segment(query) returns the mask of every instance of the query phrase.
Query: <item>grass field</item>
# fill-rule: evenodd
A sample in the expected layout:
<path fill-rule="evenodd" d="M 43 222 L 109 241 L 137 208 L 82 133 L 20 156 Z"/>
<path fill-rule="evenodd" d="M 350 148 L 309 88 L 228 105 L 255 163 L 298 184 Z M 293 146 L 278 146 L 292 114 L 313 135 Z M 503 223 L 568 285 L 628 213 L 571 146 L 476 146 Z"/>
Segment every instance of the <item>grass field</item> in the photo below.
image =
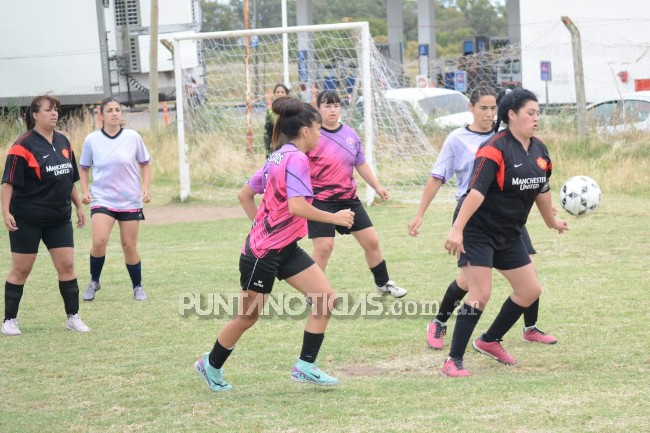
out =
<path fill-rule="evenodd" d="M 647 294 L 649 280 L 650 236 L 647 221 L 650 205 L 644 194 L 624 195 L 609 192 L 597 214 L 581 219 L 570 218 L 571 231 L 561 236 L 545 228 L 535 210 L 528 227 L 539 254 L 536 259 L 544 289 L 541 302 L 539 327 L 559 337 L 557 346 L 541 346 L 521 341 L 521 322 L 505 337 L 504 346 L 519 360 L 515 367 L 506 367 L 469 350 L 464 363 L 476 376 L 465 379 L 451 379 L 438 375 L 451 339 L 440 352 L 427 349 L 424 336 L 428 316 L 333 318 L 319 358 L 319 366 L 341 380 L 341 385 L 329 391 L 289 381 L 290 367 L 299 354 L 304 321 L 286 317 L 264 318 L 244 336 L 226 365 L 226 377 L 235 386 L 231 392 L 211 393 L 193 369 L 194 360 L 210 349 L 226 318 L 182 317 L 178 310 L 182 293 L 231 295 L 238 292 L 238 253 L 250 223 L 244 219 L 156 225 L 142 224 L 140 244 L 148 302 L 134 303 L 115 230 L 109 248 L 100 292 L 94 302 L 81 304 L 81 316 L 93 331 L 85 335 L 67 332 L 55 273 L 43 248 L 25 290 L 20 312 L 22 336 L 0 336 L 0 432 L 421 432 L 425 431 L 476 432 L 649 432 L 650 362 Z M 410 290 L 403 303 L 439 300 L 457 268 L 441 246 L 452 215 L 451 205 L 433 203 L 419 239 L 408 238 L 406 226 L 417 208 L 388 203 L 368 209 L 378 229 L 392 279 Z M 327 274 L 338 292 L 359 296 L 374 289 L 361 250 L 350 237 L 339 238 Z M 82 289 L 87 281 L 90 230 L 76 230 L 76 263 Z M 485 330 L 509 292 L 504 279 L 496 276 L 493 297 L 475 333 Z M 0 236 L 0 269 L 6 273 L 10 264 L 7 235 Z M 284 283 L 277 283 L 274 294 L 296 293 Z"/>

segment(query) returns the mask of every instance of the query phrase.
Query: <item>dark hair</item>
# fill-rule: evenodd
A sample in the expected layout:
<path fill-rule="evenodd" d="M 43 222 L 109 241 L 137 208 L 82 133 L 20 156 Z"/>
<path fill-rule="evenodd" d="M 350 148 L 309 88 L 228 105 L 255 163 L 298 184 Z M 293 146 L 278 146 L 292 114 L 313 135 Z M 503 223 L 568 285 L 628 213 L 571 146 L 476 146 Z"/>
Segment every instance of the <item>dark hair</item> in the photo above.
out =
<path fill-rule="evenodd" d="M 316 102 L 318 107 L 320 107 L 322 103 L 328 104 L 335 103 L 341 103 L 341 99 L 337 91 L 333 90 L 322 90 L 317 96 Z"/>
<path fill-rule="evenodd" d="M 501 122 L 508 124 L 508 114 L 510 110 L 517 112 L 529 101 L 533 101 L 537 102 L 538 100 L 534 93 L 526 89 L 520 88 L 513 90 L 507 89 L 501 92 L 497 98 L 498 112 L 494 130 L 498 131 Z"/>
<path fill-rule="evenodd" d="M 120 103 L 116 98 L 112 97 L 107 97 L 103 99 L 100 104 L 100 113 L 104 114 L 103 113 L 105 107 L 108 103 L 115 102 L 119 105 L 120 105 Z"/>
<path fill-rule="evenodd" d="M 469 98 L 471 105 L 474 106 L 479 101 L 481 97 L 488 96 L 492 96 L 497 97 L 497 94 L 494 88 L 488 85 L 480 84 L 471 91 Z"/>
<path fill-rule="evenodd" d="M 286 95 L 288 95 L 290 94 L 290 90 L 286 85 L 282 83 L 279 83 L 275 85 L 273 89 L 273 94 L 275 94 L 276 90 L 281 87 L 285 89 Z"/>
<path fill-rule="evenodd" d="M 311 105 L 303 102 L 296 98 L 288 96 L 284 96 L 275 100 L 272 104 L 272 110 L 277 116 L 273 131 L 272 142 L 272 146 L 274 150 L 277 148 L 280 140 L 280 134 L 284 134 L 289 139 L 297 137 L 302 127 L 311 127 L 314 122 L 321 123 L 321 117 L 319 112 Z"/>
<path fill-rule="evenodd" d="M 28 107 L 25 113 L 25 117 L 26 125 L 28 131 L 35 127 L 35 121 L 33 117 L 33 113 L 38 113 L 42 107 L 45 100 L 49 103 L 48 109 L 49 108 L 55 107 L 56 111 L 60 111 L 61 104 L 59 99 L 51 95 L 41 95 L 34 98 L 31 103 Z"/>

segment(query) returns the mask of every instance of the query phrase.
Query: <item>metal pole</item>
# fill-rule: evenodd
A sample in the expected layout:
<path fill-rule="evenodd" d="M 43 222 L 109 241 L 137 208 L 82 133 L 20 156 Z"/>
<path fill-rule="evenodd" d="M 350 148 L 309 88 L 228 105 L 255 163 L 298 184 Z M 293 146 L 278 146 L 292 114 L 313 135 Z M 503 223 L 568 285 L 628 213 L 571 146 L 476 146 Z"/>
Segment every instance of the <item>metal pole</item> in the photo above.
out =
<path fill-rule="evenodd" d="M 149 76 L 150 80 L 149 97 L 149 106 L 151 118 L 150 127 L 155 130 L 158 128 L 158 12 L 159 8 L 158 4 L 158 0 L 151 0 L 151 13 L 150 36 L 149 40 L 150 46 L 149 60 L 150 64 Z"/>
<path fill-rule="evenodd" d="M 190 194 L 190 186 L 189 165 L 187 161 L 187 149 L 185 144 L 184 125 L 184 103 L 183 80 L 181 64 L 181 56 L 180 41 L 177 39 L 173 39 L 173 55 L 176 91 L 176 112 L 178 151 L 179 177 L 180 185 L 180 192 L 179 197 L 182 202 L 186 200 Z"/>
<path fill-rule="evenodd" d="M 370 38 L 369 23 L 363 22 L 361 29 L 361 65 L 363 84 L 362 82 L 363 96 L 363 105 L 365 145 L 365 152 L 366 162 L 376 174 L 374 155 L 375 146 L 374 131 L 372 119 L 372 110 L 373 96 L 371 86 L 370 51 Z M 371 205 L 374 200 L 375 192 L 371 186 L 367 184 L 366 191 L 366 204 Z"/>
<path fill-rule="evenodd" d="M 247 147 L 246 151 L 248 155 L 253 155 L 253 141 L 252 114 L 253 116 L 252 103 L 251 74 L 250 69 L 250 35 L 244 36 L 245 54 L 244 62 L 245 66 L 246 94 L 246 116 L 247 132 L 246 130 Z M 245 30 L 250 30 L 250 17 L 249 0 L 244 0 L 244 24 Z"/>
<path fill-rule="evenodd" d="M 105 22 L 103 0 L 96 0 L 96 8 L 98 28 L 100 52 L 100 56 L 102 72 L 103 97 L 111 96 L 112 91 L 110 79 L 108 56 L 108 47 L 106 35 L 106 26 Z"/>
<path fill-rule="evenodd" d="M 288 34 L 283 32 L 282 36 L 283 44 L 283 62 L 284 80 L 284 84 L 290 87 L 289 78 L 289 64 L 288 41 Z M 282 0 L 282 28 L 286 28 L 288 26 L 287 9 L 287 0 Z"/>
<path fill-rule="evenodd" d="M 584 74 L 581 49 L 581 42 L 579 29 L 575 25 L 570 18 L 562 15 L 561 20 L 571 34 L 576 92 L 577 116 L 577 128 L 579 137 L 583 140 L 586 136 L 586 98 L 585 91 Z"/>

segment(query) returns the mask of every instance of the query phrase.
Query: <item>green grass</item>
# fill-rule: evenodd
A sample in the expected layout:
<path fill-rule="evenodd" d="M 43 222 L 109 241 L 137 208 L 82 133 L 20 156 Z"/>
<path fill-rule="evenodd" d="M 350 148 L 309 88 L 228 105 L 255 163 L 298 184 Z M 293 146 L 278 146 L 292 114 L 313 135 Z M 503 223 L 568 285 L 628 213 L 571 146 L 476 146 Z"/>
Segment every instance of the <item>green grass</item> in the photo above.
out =
<path fill-rule="evenodd" d="M 193 370 L 193 362 L 211 347 L 226 318 L 180 317 L 178 310 L 180 293 L 238 293 L 238 254 L 250 223 L 244 219 L 142 226 L 140 241 L 145 287 L 151 299 L 141 304 L 133 301 L 115 229 L 108 250 L 102 289 L 94 302 L 81 304 L 81 316 L 93 331 L 84 335 L 67 332 L 54 270 L 44 248 L 26 285 L 20 313 L 22 336 L 0 336 L 0 432 L 421 432 L 425 431 L 476 432 L 649 432 L 650 365 L 647 296 L 650 235 L 645 222 L 650 206 L 645 198 L 608 193 L 598 214 L 570 221 L 572 230 L 560 236 L 545 228 L 535 210 L 528 226 L 539 255 L 535 258 L 544 290 L 541 302 L 539 326 L 559 337 L 556 346 L 535 345 L 521 341 L 521 322 L 505 337 L 504 346 L 519 360 L 515 367 L 505 367 L 469 349 L 465 363 L 475 374 L 473 378 L 453 380 L 438 375 L 451 337 L 442 352 L 427 349 L 424 330 L 429 317 L 368 319 L 361 317 L 332 320 L 319 359 L 320 367 L 342 380 L 337 389 L 325 390 L 290 382 L 289 369 L 299 354 L 304 321 L 288 318 L 264 318 L 244 336 L 226 365 L 226 377 L 235 386 L 231 392 L 211 393 Z M 378 230 L 391 277 L 410 291 L 404 302 L 439 300 L 456 271 L 455 263 L 441 247 L 451 219 L 452 206 L 433 202 L 419 239 L 408 238 L 406 226 L 417 208 L 385 204 L 368 209 Z M 374 288 L 360 248 L 351 237 L 339 237 L 327 274 L 339 293 L 364 294 Z M 503 278 L 496 276 L 492 299 L 475 333 L 485 330 L 510 292 Z M 90 230 L 76 230 L 76 263 L 82 289 L 87 281 Z M 10 259 L 6 234 L 0 249 L 0 268 L 8 271 Z M 277 283 L 273 293 L 297 293 L 283 283 Z"/>

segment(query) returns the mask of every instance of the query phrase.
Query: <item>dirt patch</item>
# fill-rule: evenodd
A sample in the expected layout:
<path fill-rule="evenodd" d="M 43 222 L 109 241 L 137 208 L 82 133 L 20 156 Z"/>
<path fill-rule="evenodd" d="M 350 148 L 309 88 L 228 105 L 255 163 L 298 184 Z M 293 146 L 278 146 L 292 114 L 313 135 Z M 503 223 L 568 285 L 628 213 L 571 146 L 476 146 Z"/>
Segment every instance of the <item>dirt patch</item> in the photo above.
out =
<path fill-rule="evenodd" d="M 164 206 L 152 206 L 144 208 L 145 220 L 145 224 L 162 224 L 186 222 L 190 222 L 209 221 L 230 218 L 240 218 L 247 217 L 241 207 L 225 207 L 197 205 L 188 206 L 184 205 L 166 205 Z"/>

